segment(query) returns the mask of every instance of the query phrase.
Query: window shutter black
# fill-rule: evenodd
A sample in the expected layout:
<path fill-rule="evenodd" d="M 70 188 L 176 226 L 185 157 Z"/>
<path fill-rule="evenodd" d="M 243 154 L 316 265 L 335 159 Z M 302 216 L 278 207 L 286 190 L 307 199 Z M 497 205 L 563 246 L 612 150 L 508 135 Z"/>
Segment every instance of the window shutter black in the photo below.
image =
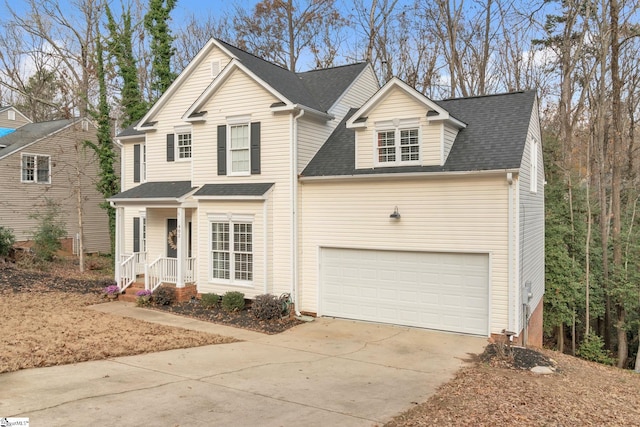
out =
<path fill-rule="evenodd" d="M 167 134 L 166 141 L 167 139 L 167 152 L 166 154 L 167 158 L 167 162 L 173 162 L 175 154 L 174 149 L 174 134 Z"/>
<path fill-rule="evenodd" d="M 226 175 L 226 125 L 219 125 L 217 128 L 217 161 L 218 175 Z"/>
<path fill-rule="evenodd" d="M 260 169 L 260 122 L 252 122 L 251 125 L 251 139 L 250 143 L 251 159 L 251 174 L 260 174 L 261 170 Z"/>
<path fill-rule="evenodd" d="M 140 144 L 135 144 L 134 147 L 133 173 L 133 180 L 135 183 L 139 183 L 141 178 L 140 174 L 141 170 L 140 165 L 141 167 L 141 148 Z"/>
<path fill-rule="evenodd" d="M 133 220 L 133 252 L 135 253 L 140 252 L 140 218 L 138 217 L 134 217 Z"/>

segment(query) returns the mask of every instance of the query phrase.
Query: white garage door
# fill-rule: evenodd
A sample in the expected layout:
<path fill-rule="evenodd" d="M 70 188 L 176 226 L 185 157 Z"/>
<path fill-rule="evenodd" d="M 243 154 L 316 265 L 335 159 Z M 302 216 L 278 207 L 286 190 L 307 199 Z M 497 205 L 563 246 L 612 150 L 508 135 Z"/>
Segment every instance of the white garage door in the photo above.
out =
<path fill-rule="evenodd" d="M 489 259 L 487 254 L 406 252 L 351 249 L 322 248 L 321 252 L 320 315 L 379 322 L 488 336 Z"/>

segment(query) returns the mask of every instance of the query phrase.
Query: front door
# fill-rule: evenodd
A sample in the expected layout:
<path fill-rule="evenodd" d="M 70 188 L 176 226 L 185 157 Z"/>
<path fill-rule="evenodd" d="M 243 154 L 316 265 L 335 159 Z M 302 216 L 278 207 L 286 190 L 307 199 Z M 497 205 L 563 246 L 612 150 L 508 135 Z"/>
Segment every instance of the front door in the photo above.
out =
<path fill-rule="evenodd" d="M 173 218 L 169 218 L 167 221 L 167 258 L 177 258 L 177 219 Z"/>

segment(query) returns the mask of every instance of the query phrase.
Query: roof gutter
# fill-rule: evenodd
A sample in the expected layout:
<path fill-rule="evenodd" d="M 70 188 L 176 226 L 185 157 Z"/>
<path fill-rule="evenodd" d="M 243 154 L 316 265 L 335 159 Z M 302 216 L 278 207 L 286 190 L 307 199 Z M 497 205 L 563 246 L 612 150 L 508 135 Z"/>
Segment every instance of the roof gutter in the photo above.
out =
<path fill-rule="evenodd" d="M 300 111 L 304 113 L 294 118 L 294 122 L 305 113 L 311 116 L 314 116 L 326 120 L 331 120 L 335 118 L 335 116 L 300 104 L 286 104 L 281 106 L 272 106 L 271 108 L 272 112 L 295 112 Z"/>
<path fill-rule="evenodd" d="M 442 178 L 456 176 L 456 177 L 475 176 L 479 175 L 481 176 L 502 175 L 507 172 L 514 175 L 518 175 L 520 169 L 501 169 L 499 170 L 458 171 L 447 172 L 449 171 L 435 172 L 415 172 L 393 173 L 380 173 L 362 174 L 340 175 L 318 176 L 300 176 L 300 182 L 314 182 L 337 181 L 372 180 L 406 179 L 425 178 Z"/>

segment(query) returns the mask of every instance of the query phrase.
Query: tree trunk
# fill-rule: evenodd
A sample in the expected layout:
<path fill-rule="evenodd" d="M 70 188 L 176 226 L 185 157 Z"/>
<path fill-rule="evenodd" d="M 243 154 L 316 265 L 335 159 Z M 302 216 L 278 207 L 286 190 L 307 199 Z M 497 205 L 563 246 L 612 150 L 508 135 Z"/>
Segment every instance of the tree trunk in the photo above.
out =
<path fill-rule="evenodd" d="M 561 353 L 565 352 L 564 351 L 564 326 L 565 325 L 561 324 L 557 326 L 557 341 L 558 351 Z"/>

